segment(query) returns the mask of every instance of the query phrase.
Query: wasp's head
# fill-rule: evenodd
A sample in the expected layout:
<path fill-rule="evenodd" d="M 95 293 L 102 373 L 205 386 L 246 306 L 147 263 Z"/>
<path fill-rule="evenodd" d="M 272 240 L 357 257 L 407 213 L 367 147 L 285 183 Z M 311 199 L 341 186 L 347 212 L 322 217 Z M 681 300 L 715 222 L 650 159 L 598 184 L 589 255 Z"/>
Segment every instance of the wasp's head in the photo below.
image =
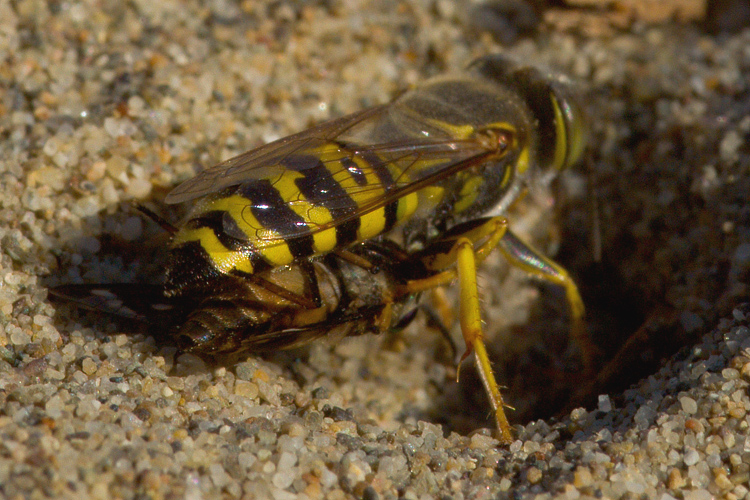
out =
<path fill-rule="evenodd" d="M 502 55 L 491 55 L 477 60 L 470 66 L 471 70 L 500 86 L 509 89 L 522 99 L 531 115 L 529 122 L 534 124 L 535 145 L 537 152 L 535 163 L 544 170 L 557 171 L 565 169 L 579 161 L 586 147 L 588 136 L 587 119 L 574 85 L 567 77 L 544 71 Z"/>

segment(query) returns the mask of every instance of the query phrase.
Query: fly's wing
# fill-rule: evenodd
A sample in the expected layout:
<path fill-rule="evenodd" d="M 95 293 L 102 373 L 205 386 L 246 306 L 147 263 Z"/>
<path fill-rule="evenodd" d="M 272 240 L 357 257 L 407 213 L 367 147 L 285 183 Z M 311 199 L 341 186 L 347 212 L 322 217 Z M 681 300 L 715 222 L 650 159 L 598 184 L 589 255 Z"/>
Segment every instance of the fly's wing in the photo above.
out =
<path fill-rule="evenodd" d="M 227 337 L 222 337 L 219 342 L 185 343 L 184 331 L 178 340 L 178 344 L 184 351 L 203 356 L 209 356 L 232 355 L 244 352 L 267 352 L 298 348 L 318 339 L 327 338 L 334 342 L 338 341 L 349 335 L 357 335 L 364 332 L 373 331 L 368 329 L 369 321 L 356 315 L 349 317 L 345 316 L 329 319 L 320 323 L 310 325 L 306 327 L 286 328 L 275 328 L 272 322 L 265 325 L 254 325 L 248 329 L 240 330 Z M 267 327 L 267 331 L 262 330 Z"/>
<path fill-rule="evenodd" d="M 254 190 L 261 182 L 266 193 L 268 183 L 279 192 L 281 206 L 271 205 L 264 199 L 255 204 L 250 201 L 231 209 L 233 213 L 248 213 L 252 211 L 281 212 L 286 208 L 302 217 L 271 228 L 257 222 L 254 217 L 242 217 L 250 231 L 236 231 L 231 224 L 225 224 L 226 233 L 237 239 L 279 240 L 305 236 L 335 227 L 378 209 L 449 176 L 482 163 L 497 153 L 497 146 L 455 133 L 463 127 L 440 126 L 412 114 L 391 116 L 391 105 L 383 105 L 327 122 L 308 130 L 247 152 L 204 171 L 177 187 L 164 199 L 168 203 L 177 203 L 193 200 L 237 185 L 237 191 Z M 289 193 L 290 179 L 304 176 L 306 196 L 297 188 Z M 320 217 L 316 209 L 326 208 L 331 217 Z M 378 126 L 383 124 L 388 133 L 378 133 Z M 382 179 L 378 182 L 357 182 L 363 179 Z M 382 182 L 384 171 L 389 180 Z M 282 186 L 288 190 L 281 196 Z"/>
<path fill-rule="evenodd" d="M 53 287 L 49 291 L 53 298 L 70 302 L 80 307 L 90 310 L 116 316 L 130 320 L 146 323 L 164 322 L 171 319 L 177 308 L 175 303 L 163 295 L 163 286 L 155 285 L 131 284 L 98 284 L 94 285 L 76 284 Z"/>
<path fill-rule="evenodd" d="M 248 331 L 241 331 L 225 339 L 221 339 L 221 342 L 188 343 L 183 340 L 187 338 L 183 334 L 177 338 L 177 345 L 184 351 L 203 356 L 234 355 L 245 352 L 269 352 L 299 347 L 326 336 L 328 330 L 336 325 L 324 324 L 303 328 L 275 330 L 266 332 Z"/>

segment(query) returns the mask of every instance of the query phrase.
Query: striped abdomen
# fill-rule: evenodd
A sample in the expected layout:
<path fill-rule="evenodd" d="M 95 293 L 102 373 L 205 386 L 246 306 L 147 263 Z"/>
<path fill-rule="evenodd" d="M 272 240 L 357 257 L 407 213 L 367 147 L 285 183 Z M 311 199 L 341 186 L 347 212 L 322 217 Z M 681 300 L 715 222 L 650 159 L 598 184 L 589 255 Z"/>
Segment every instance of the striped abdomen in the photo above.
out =
<path fill-rule="evenodd" d="M 274 267 L 286 265 L 297 259 L 325 254 L 335 249 L 370 239 L 387 231 L 413 214 L 417 206 L 417 195 L 413 193 L 360 215 L 364 201 L 383 196 L 399 182 L 405 181 L 396 163 L 384 163 L 374 153 L 353 152 L 337 142 L 330 142 L 316 148 L 287 156 L 279 165 L 281 173 L 275 178 L 252 180 L 225 190 L 199 203 L 188 220 L 175 235 L 172 244 L 173 259 L 168 274 L 167 289 L 174 290 L 202 278 L 199 268 L 207 259 L 214 271 L 223 274 L 250 274 Z"/>

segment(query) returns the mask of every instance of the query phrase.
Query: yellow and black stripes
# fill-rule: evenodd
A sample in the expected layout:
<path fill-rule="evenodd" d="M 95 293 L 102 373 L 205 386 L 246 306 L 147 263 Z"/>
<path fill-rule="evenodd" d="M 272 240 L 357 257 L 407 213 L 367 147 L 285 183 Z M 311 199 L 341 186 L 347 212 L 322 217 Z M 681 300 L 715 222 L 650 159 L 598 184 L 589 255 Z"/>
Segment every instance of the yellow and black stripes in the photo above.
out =
<path fill-rule="evenodd" d="M 312 236 L 303 233 L 302 229 L 306 227 L 307 223 L 303 215 L 296 212 L 286 203 L 278 188 L 268 180 L 261 180 L 245 183 L 239 187 L 238 194 L 247 200 L 249 209 L 255 219 L 262 227 L 271 229 L 282 234 L 293 235 L 286 238 L 278 245 L 269 245 L 270 248 L 263 249 L 259 252 L 271 264 L 282 265 L 289 262 L 289 257 L 293 259 L 314 254 L 314 245 Z M 239 227 L 244 230 L 246 219 L 232 220 Z M 289 256 L 277 257 L 283 250 L 286 254 L 287 249 Z M 253 249 L 250 251 L 256 251 L 261 249 Z M 261 248 L 265 245 L 259 244 Z M 249 242 L 244 243 L 249 246 Z"/>
<path fill-rule="evenodd" d="M 361 170 L 355 170 L 354 174 L 344 166 L 344 161 L 340 162 L 335 170 L 327 168 L 321 159 L 312 155 L 296 155 L 282 160 L 282 166 L 303 175 L 294 179 L 294 183 L 299 192 L 312 207 L 321 207 L 327 210 L 331 221 L 338 219 L 345 219 L 355 212 L 357 204 L 342 186 L 334 177 L 334 171 L 347 172 L 356 185 L 366 185 L 367 177 L 361 174 Z M 357 240 L 360 223 L 359 218 L 354 218 L 345 221 L 335 227 L 335 241 L 332 246 L 346 246 Z M 319 248 L 309 254 L 319 253 L 334 248 Z"/>
<path fill-rule="evenodd" d="M 210 200 L 182 227 L 173 240 L 173 252 L 195 265 L 200 263 L 200 253 L 221 273 L 255 273 L 269 268 L 288 264 L 295 260 L 321 254 L 372 238 L 393 228 L 400 220 L 409 216 L 417 205 L 414 196 L 404 197 L 362 214 L 358 198 L 370 199 L 374 189 L 384 195 L 395 186 L 394 173 L 401 174 L 373 153 L 349 151 L 343 144 L 331 143 L 320 147 L 312 154 L 290 155 L 282 160 L 283 173 L 275 179 L 252 180 L 218 194 Z M 169 282 L 170 287 L 181 288 L 186 277 L 180 270 L 171 269 Z M 318 231 L 314 228 L 326 225 L 331 227 Z M 357 188 L 368 195 L 359 197 Z M 347 221 L 336 224 L 332 222 L 343 219 Z"/>
<path fill-rule="evenodd" d="M 172 239 L 174 259 L 168 272 L 170 289 L 181 290 L 196 273 L 177 268 L 207 266 L 219 274 L 246 275 L 320 256 L 383 235 L 399 224 L 416 216 L 425 222 L 408 226 L 427 232 L 433 227 L 440 231 L 482 215 L 496 207 L 507 208 L 534 176 L 533 169 L 561 170 L 579 157 L 584 137 L 580 114 L 561 82 L 551 79 L 537 70 L 499 57 L 486 57 L 471 65 L 466 75 L 436 79 L 404 94 L 389 105 L 330 122 L 223 162 L 226 170 L 209 169 L 174 198 L 178 199 L 216 186 L 220 188 L 197 201 L 191 214 Z M 408 234 L 405 238 L 419 241 L 421 236 Z"/>
<path fill-rule="evenodd" d="M 595 356 L 583 329 L 583 305 L 576 287 L 565 270 L 514 236 L 505 215 L 524 191 L 568 166 L 580 156 L 586 136 L 579 108 L 567 92 L 563 81 L 499 56 L 489 56 L 474 63 L 465 74 L 435 78 L 403 94 L 389 104 L 337 119 L 237 156 L 199 174 L 167 197 L 167 203 L 194 202 L 192 210 L 177 229 L 162 223 L 173 235 L 162 299 L 151 310 L 170 310 L 171 334 L 182 349 L 204 354 L 293 347 L 333 331 L 349 335 L 401 327 L 408 319 L 418 293 L 459 279 L 460 319 L 468 356 L 473 350 L 504 443 L 512 438 L 483 338 L 477 266 L 497 247 L 513 266 L 565 289 L 573 321 L 572 337 L 579 345 L 588 367 Z M 120 304 L 97 286 L 90 301 L 80 293 L 60 291 L 80 303 L 137 319 L 145 318 L 138 308 Z M 398 235 L 388 231 L 406 221 Z"/>

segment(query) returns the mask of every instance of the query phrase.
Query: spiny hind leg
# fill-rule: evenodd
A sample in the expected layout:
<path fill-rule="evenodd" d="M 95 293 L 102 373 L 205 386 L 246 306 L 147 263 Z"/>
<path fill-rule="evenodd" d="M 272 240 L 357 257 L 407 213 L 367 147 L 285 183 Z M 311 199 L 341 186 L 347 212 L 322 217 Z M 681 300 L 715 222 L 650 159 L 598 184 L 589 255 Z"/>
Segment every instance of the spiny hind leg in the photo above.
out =
<path fill-rule="evenodd" d="M 460 289 L 460 320 L 466 348 L 462 361 L 474 351 L 477 367 L 492 405 L 502 442 L 511 442 L 510 428 L 503 410 L 504 404 L 494 377 L 483 340 L 481 316 L 476 279 L 476 270 L 479 263 L 484 260 L 495 247 L 499 247 L 510 265 L 521 269 L 538 278 L 564 288 L 571 313 L 571 338 L 580 349 L 586 372 L 592 372 L 597 351 L 587 333 L 584 321 L 584 306 L 577 287 L 565 269 L 514 235 L 508 228 L 507 220 L 500 217 L 471 221 L 455 228 L 448 234 L 418 254 L 423 264 L 436 274 L 424 279 L 412 281 L 407 284 L 407 291 L 416 292 L 447 284 L 458 278 Z"/>
<path fill-rule="evenodd" d="M 446 284 L 458 278 L 460 298 L 459 305 L 459 315 L 462 333 L 466 344 L 466 350 L 462 357 L 462 361 L 473 352 L 476 365 L 492 407 L 499 432 L 500 441 L 504 444 L 512 443 L 512 432 L 504 410 L 504 403 L 494 376 L 483 338 L 481 314 L 477 281 L 477 266 L 499 242 L 507 231 L 507 221 L 503 218 L 497 217 L 468 223 L 457 228 L 444 238 L 436 242 L 418 255 L 429 270 L 447 269 L 427 278 L 408 282 L 406 286 L 410 292 L 422 291 Z"/>
<path fill-rule="evenodd" d="M 457 243 L 457 259 L 456 268 L 458 273 L 460 300 L 459 314 L 462 332 L 468 348 L 461 359 L 465 359 L 473 349 L 476 365 L 492 407 L 499 430 L 500 441 L 505 444 L 512 442 L 512 435 L 509 423 L 504 411 L 504 403 L 494 376 L 483 338 L 481 312 L 477 283 L 476 260 L 473 244 L 469 239 L 459 239 Z"/>

